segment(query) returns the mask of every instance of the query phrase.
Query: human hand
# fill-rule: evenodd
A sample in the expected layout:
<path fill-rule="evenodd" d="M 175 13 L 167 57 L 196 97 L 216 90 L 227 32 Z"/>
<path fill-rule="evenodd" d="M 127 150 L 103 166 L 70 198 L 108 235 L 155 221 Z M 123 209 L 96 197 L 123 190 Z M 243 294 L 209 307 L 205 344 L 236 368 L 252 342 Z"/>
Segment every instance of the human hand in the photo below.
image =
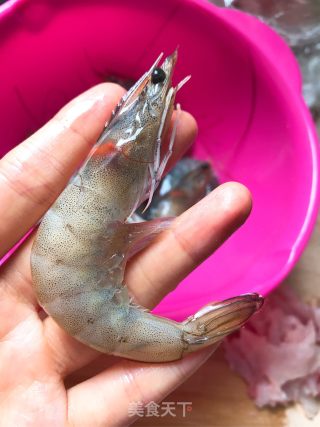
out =
<path fill-rule="evenodd" d="M 50 318 L 42 315 L 32 288 L 30 265 L 30 254 L 33 237 L 31 236 L 0 270 L 0 426 L 93 427 L 127 425 L 135 420 L 127 413 L 131 402 L 140 401 L 144 402 L 159 401 L 185 380 L 209 357 L 213 350 L 209 349 L 195 353 L 179 361 L 161 364 L 152 364 L 116 359 L 99 353 L 80 343 L 66 333 Z M 90 89 L 63 108 L 50 122 L 0 160 L 0 257 L 20 239 L 43 215 L 66 185 L 73 172 L 85 158 L 98 137 L 112 109 L 124 91 L 119 86 L 106 83 Z M 163 233 L 145 250 L 135 256 L 128 264 L 125 281 L 138 303 L 151 309 L 190 272 L 216 249 L 247 217 L 251 208 L 251 199 L 247 190 L 239 184 L 229 183 L 221 186 L 174 221 L 171 229 Z M 174 153 L 171 160 L 171 166 L 183 154 L 193 141 L 197 132 L 195 120 L 187 113 L 183 112 L 179 123 Z"/>

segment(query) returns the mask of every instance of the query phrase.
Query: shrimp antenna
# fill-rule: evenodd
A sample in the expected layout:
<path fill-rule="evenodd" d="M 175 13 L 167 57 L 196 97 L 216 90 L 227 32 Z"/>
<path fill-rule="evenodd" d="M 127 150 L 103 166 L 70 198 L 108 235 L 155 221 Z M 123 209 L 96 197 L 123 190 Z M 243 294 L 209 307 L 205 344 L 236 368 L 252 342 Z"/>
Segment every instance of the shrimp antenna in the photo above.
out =
<path fill-rule="evenodd" d="M 191 75 L 186 76 L 182 81 L 180 81 L 176 87 L 176 92 L 177 92 L 191 79 Z"/>

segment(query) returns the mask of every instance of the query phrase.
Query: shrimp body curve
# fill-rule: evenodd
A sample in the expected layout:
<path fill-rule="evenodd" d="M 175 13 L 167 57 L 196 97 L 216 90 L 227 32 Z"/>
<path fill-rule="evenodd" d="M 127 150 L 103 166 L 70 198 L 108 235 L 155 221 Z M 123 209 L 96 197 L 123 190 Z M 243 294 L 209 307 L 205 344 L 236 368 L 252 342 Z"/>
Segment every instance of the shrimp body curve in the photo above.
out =
<path fill-rule="evenodd" d="M 175 132 L 174 127 L 168 150 L 164 157 L 160 160 L 161 141 L 171 119 L 176 94 L 183 82 L 172 88 L 172 75 L 177 57 L 175 52 L 158 67 L 159 57 L 156 62 L 123 97 L 83 166 L 78 171 L 44 217 L 39 227 L 32 250 L 31 267 L 34 286 L 39 303 L 44 309 L 61 327 L 78 340 L 102 352 L 141 361 L 162 362 L 180 359 L 184 355 L 209 345 L 217 344 L 227 335 L 238 328 L 261 306 L 262 298 L 255 294 L 249 294 L 205 306 L 197 313 L 181 323 L 157 316 L 135 303 L 123 281 L 126 262 L 135 253 L 144 247 L 158 233 L 170 226 L 170 219 L 158 219 L 146 222 L 131 223 L 129 219 L 140 204 L 147 199 L 150 201 L 172 151 Z"/>

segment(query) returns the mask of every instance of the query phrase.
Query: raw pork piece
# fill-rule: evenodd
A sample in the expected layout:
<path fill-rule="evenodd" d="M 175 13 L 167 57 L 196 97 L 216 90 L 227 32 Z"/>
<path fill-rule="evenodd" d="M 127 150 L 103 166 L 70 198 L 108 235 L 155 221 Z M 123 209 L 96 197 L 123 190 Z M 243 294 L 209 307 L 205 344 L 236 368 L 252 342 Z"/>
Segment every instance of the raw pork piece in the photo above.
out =
<path fill-rule="evenodd" d="M 226 357 L 232 369 L 239 373 L 248 383 L 249 393 L 259 407 L 298 402 L 302 404 L 307 415 L 311 418 L 320 410 L 320 308 L 310 306 L 299 300 L 290 288 L 283 287 L 268 297 L 262 310 L 240 330 L 240 332 L 226 340 L 225 345 Z"/>

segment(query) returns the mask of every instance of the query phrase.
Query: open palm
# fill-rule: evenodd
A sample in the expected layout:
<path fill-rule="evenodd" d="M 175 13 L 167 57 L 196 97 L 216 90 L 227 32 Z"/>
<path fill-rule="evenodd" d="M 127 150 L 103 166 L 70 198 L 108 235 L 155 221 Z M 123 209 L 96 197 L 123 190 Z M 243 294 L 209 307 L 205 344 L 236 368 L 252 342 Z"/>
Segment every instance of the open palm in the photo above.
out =
<path fill-rule="evenodd" d="M 67 334 L 49 317 L 45 316 L 38 306 L 32 287 L 30 267 L 30 254 L 33 237 L 32 234 L 11 259 L 1 267 L 0 286 L 0 426 L 10 427 L 39 426 L 51 427 L 56 426 L 94 427 L 127 425 L 134 421 L 128 410 L 132 402 L 139 401 L 146 403 L 162 399 L 196 370 L 212 354 L 210 349 L 193 354 L 180 361 L 162 364 L 151 364 L 122 360 L 103 355 L 83 345 Z M 70 177 L 89 152 L 123 91 L 119 86 L 107 83 L 95 87 L 81 95 L 66 106 L 47 124 L 27 140 L 6 155 L 0 162 L 0 257 L 20 239 L 39 220 L 66 185 Z M 152 308 L 191 271 L 208 256 L 246 219 L 251 207 L 251 200 L 248 191 L 239 184 L 231 183 L 221 186 L 200 202 L 175 220 L 170 230 L 163 233 L 145 250 L 134 257 L 128 266 L 125 281 L 139 304 Z M 171 166 L 181 156 L 194 140 L 197 131 L 194 119 L 188 113 L 182 112 Z"/>

